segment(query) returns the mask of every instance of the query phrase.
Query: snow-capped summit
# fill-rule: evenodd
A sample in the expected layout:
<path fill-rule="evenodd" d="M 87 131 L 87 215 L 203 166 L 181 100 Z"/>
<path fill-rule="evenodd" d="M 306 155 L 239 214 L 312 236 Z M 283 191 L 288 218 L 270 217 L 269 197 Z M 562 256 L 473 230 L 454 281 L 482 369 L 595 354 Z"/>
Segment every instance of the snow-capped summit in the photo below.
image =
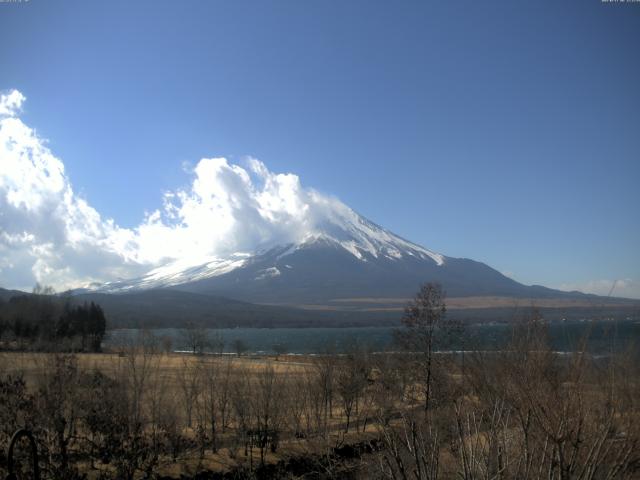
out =
<path fill-rule="evenodd" d="M 305 242 L 323 240 L 336 243 L 360 260 L 366 261 L 369 256 L 376 258 L 385 257 L 392 259 L 401 259 L 406 256 L 411 256 L 425 259 L 429 258 L 441 266 L 444 262 L 444 256 L 403 239 L 350 210 L 351 215 L 341 217 L 339 222 L 334 220 L 325 222 L 322 226 L 322 232 L 312 236 Z"/>
<path fill-rule="evenodd" d="M 291 265 L 286 265 L 286 258 L 309 249 L 325 248 L 342 250 L 360 262 L 375 262 L 380 260 L 397 261 L 410 258 L 431 262 L 440 267 L 446 262 L 444 256 L 405 240 L 359 215 L 350 209 L 346 211 L 342 211 L 322 220 L 312 232 L 303 237 L 299 243 L 293 243 L 263 247 L 253 252 L 237 252 L 224 257 L 210 257 L 198 262 L 180 260 L 171 262 L 151 270 L 143 276 L 135 279 L 114 281 L 101 285 L 91 285 L 90 290 L 108 293 L 119 293 L 144 289 L 172 287 L 226 275 L 235 270 L 249 267 L 272 257 L 275 251 L 274 265 L 257 272 L 253 280 L 260 281 L 281 275 L 281 270 L 276 265 L 285 262 L 284 270 L 292 270 Z"/>

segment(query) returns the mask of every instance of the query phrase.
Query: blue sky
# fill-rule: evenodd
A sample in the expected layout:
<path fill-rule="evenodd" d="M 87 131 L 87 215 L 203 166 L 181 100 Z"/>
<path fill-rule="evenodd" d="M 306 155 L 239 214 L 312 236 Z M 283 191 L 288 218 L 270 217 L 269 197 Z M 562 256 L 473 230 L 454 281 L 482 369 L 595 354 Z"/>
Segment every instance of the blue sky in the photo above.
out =
<path fill-rule="evenodd" d="M 223 156 L 240 164 L 247 155 L 258 158 L 273 172 L 294 172 L 304 185 L 334 195 L 360 213 L 404 237 L 446 255 L 481 260 L 523 282 L 581 288 L 602 293 L 614 279 L 626 281 L 624 294 L 640 296 L 640 4 L 608 4 L 598 0 L 506 2 L 246 1 L 34 1 L 0 4 L 0 90 L 17 89 L 27 98 L 21 117 L 62 161 L 75 191 L 103 216 L 131 229 L 162 204 L 162 193 L 186 187 L 193 176 L 187 171 L 202 158 Z"/>

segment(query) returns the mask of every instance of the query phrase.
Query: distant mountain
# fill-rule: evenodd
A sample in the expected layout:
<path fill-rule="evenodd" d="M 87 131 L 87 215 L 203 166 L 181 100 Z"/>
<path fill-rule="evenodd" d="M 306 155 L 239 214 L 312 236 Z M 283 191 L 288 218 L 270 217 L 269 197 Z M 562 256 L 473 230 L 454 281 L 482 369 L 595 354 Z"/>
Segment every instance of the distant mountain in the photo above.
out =
<path fill-rule="evenodd" d="M 101 305 L 106 315 L 108 328 L 180 328 L 189 323 L 216 328 L 255 327 L 261 328 L 280 327 L 337 327 L 375 325 L 397 326 L 408 299 L 400 298 L 353 298 L 330 302 L 326 305 L 301 305 L 300 308 L 255 304 L 213 295 L 201 294 L 172 289 L 149 289 L 116 294 L 90 292 L 71 295 L 61 294 L 73 303 L 80 304 L 93 301 Z M 609 299 L 593 296 L 583 296 L 583 298 L 546 298 L 537 300 L 502 297 L 454 297 L 447 300 L 449 317 L 468 322 L 509 321 L 520 318 L 534 303 L 548 320 L 579 319 L 605 316 L 618 319 L 633 318 L 637 319 L 640 312 L 640 302 L 622 299 Z M 4 314 L 3 304 L 12 297 L 32 294 L 15 290 L 0 289 L 0 320 Z"/>
<path fill-rule="evenodd" d="M 621 318 L 636 314 L 640 301 L 613 299 L 520 284 L 481 262 L 444 256 L 406 240 L 371 222 L 347 208 L 333 211 L 299 242 L 270 245 L 251 253 L 236 253 L 220 258 L 211 258 L 193 265 L 180 261 L 163 265 L 138 278 L 90 286 L 70 292 L 73 302 L 95 301 L 103 307 L 111 327 L 179 327 L 188 322 L 221 327 L 250 326 L 256 327 L 287 326 L 340 326 L 372 324 L 397 324 L 404 307 L 422 282 L 440 282 L 447 292 L 450 316 L 469 321 L 511 320 L 524 308 L 538 305 L 549 319 L 582 318 L 605 313 Z M 13 293 L 0 290 L 0 298 L 8 298 Z"/>
<path fill-rule="evenodd" d="M 108 293 L 121 293 L 163 288 L 169 288 L 194 293 L 218 295 L 255 303 L 299 305 L 313 304 L 321 305 L 348 298 L 409 298 L 421 284 L 430 280 L 441 283 L 450 297 L 491 296 L 522 298 L 581 298 L 585 295 L 578 292 L 569 293 L 538 286 L 524 286 L 483 263 L 468 259 L 447 257 L 405 240 L 348 209 L 328 216 L 314 232 L 296 244 L 275 245 L 252 253 L 236 253 L 223 258 L 213 258 L 204 263 L 192 265 L 177 262 L 160 267 L 139 278 L 109 283 L 90 289 L 95 292 Z"/>
<path fill-rule="evenodd" d="M 2 288 L 0 288 L 0 300 L 3 301 L 7 301 L 11 299 L 12 297 L 20 295 L 24 295 L 27 293 L 17 290 L 10 290 Z"/>

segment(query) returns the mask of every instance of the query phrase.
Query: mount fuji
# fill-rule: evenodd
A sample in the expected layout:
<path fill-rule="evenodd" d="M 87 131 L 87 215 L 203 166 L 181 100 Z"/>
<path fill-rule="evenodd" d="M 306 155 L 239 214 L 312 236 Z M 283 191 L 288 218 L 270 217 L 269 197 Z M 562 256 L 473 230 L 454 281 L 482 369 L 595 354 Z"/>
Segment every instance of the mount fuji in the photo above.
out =
<path fill-rule="evenodd" d="M 511 279 L 485 264 L 468 259 L 447 257 L 404 239 L 365 218 L 347 207 L 333 212 L 317 224 L 313 230 L 296 243 L 273 244 L 251 252 L 236 252 L 223 257 L 212 257 L 195 264 L 175 261 L 157 268 L 138 278 L 91 286 L 89 290 L 98 293 L 128 293 L 154 289 L 171 289 L 193 293 L 218 295 L 253 303 L 319 306 L 323 305 L 370 304 L 409 298 L 421 283 L 429 281 L 441 283 L 449 296 L 458 297 L 482 296 L 539 298 L 564 297 L 575 295 L 539 286 L 526 286 Z"/>
<path fill-rule="evenodd" d="M 447 305 L 451 316 L 468 322 L 508 321 L 518 317 L 521 307 L 527 308 L 535 305 L 549 319 L 583 318 L 603 314 L 624 318 L 638 309 L 638 301 L 600 297 L 576 292 L 565 292 L 538 286 L 526 286 L 511 279 L 483 263 L 468 259 L 448 257 L 406 240 L 368 220 L 341 203 L 299 235 L 300 241 L 273 242 L 251 252 L 239 252 L 207 258 L 200 262 L 172 261 L 138 278 L 111 282 L 76 291 L 76 302 L 95 301 L 102 305 L 114 326 L 176 327 L 190 321 L 212 326 L 240 326 L 271 327 L 395 325 L 404 307 L 423 282 L 440 282 L 447 293 Z"/>

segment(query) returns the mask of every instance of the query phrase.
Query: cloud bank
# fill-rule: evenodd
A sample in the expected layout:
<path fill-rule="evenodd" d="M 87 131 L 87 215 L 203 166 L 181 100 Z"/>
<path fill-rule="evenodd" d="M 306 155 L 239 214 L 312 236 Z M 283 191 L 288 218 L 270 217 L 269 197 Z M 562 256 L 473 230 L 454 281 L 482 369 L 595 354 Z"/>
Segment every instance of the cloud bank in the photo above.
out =
<path fill-rule="evenodd" d="M 274 174 L 260 161 L 250 158 L 244 167 L 230 163 L 224 158 L 203 158 L 193 168 L 191 184 L 188 188 L 165 193 L 160 208 L 147 215 L 135 229 L 120 228 L 112 219 L 104 218 L 73 190 L 62 161 L 51 152 L 43 139 L 19 118 L 25 98 L 17 89 L 0 95 L 0 287 L 28 288 L 36 282 L 51 285 L 60 290 L 88 284 L 138 276 L 152 268 L 170 262 L 179 262 L 185 265 L 198 265 L 216 257 L 236 252 L 249 252 L 281 243 L 297 242 L 315 233 L 319 225 L 336 216 L 355 215 L 348 207 L 336 199 L 302 186 L 296 174 Z"/>

